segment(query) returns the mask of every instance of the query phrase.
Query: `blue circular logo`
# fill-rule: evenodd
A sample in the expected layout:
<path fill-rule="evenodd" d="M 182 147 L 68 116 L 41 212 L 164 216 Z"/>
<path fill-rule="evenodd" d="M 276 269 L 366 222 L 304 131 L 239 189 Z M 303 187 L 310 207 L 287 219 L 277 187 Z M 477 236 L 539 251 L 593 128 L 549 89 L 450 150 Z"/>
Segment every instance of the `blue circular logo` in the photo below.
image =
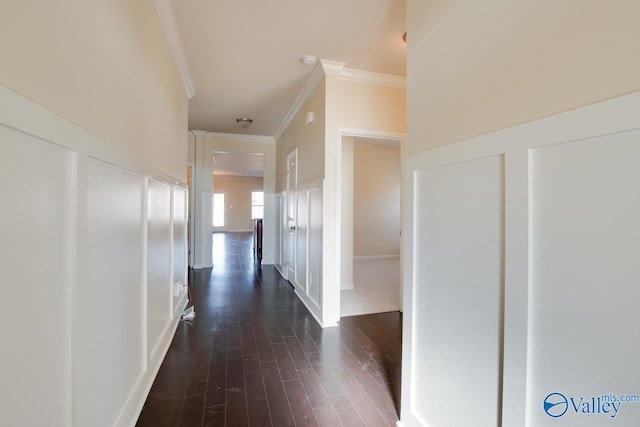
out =
<path fill-rule="evenodd" d="M 557 418 L 563 416 L 567 412 L 568 408 L 568 400 L 564 395 L 560 393 L 554 392 L 547 395 L 543 402 L 543 408 L 546 414 L 552 417 Z"/>

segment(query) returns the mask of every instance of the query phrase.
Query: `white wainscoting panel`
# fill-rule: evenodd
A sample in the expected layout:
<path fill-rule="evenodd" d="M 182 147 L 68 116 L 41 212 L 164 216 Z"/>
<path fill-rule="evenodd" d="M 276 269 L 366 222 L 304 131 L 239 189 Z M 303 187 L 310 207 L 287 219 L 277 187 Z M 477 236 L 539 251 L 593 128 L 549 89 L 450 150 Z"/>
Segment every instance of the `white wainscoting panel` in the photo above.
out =
<path fill-rule="evenodd" d="M 186 279 L 186 186 L 152 166 L 0 85 L 0 172 L 3 208 L 0 214 L 0 267 L 4 306 L 0 313 L 4 325 L 0 343 L 0 425 L 73 427 L 94 426 L 134 426 L 173 335 L 179 319 L 171 314 L 172 277 Z M 187 295 L 185 291 L 173 303 L 177 311 L 182 310 Z"/>
<path fill-rule="evenodd" d="M 183 188 L 173 187 L 173 208 L 172 212 L 173 218 L 173 279 L 169 286 L 173 286 L 177 283 L 185 284 L 188 282 L 187 273 L 187 210 L 187 193 Z M 179 317 L 184 308 L 187 291 L 183 288 L 178 294 L 174 293 L 173 289 L 169 292 L 173 297 L 172 301 L 173 313 L 169 315 L 172 317 Z"/>
<path fill-rule="evenodd" d="M 2 298 L 0 347 L 0 426 L 70 425 L 71 417 L 69 297 L 71 276 L 70 240 L 72 239 L 70 222 L 74 157 L 72 152 L 62 147 L 0 125 L 0 173 L 2 209 L 0 213 L 0 263 Z"/>
<path fill-rule="evenodd" d="M 281 259 L 281 250 L 282 234 L 281 230 L 282 218 L 282 200 L 283 198 L 281 194 L 274 195 L 274 207 L 275 211 L 274 222 L 274 258 L 273 263 L 276 268 L 280 269 L 282 264 Z"/>
<path fill-rule="evenodd" d="M 280 258 L 281 262 L 277 267 L 281 274 L 285 279 L 287 278 L 288 260 L 288 249 L 289 237 L 287 213 L 287 193 L 283 192 L 280 199 L 281 201 L 280 217 L 276 219 L 280 236 Z"/>
<path fill-rule="evenodd" d="M 503 281 L 503 160 L 501 155 L 487 158 L 424 170 L 416 173 L 415 229 L 417 244 L 415 248 L 416 274 L 415 304 L 422 309 L 414 313 L 415 355 L 415 393 L 424 399 L 419 406 L 414 402 L 415 412 L 427 425 L 455 427 L 465 427 L 469 425 L 468 413 L 474 413 L 474 425 L 480 427 L 496 426 L 499 409 L 496 398 L 500 391 L 501 322 Z M 464 402 L 465 411 L 459 410 L 460 402 Z"/>
<path fill-rule="evenodd" d="M 403 358 L 401 426 L 581 427 L 636 426 L 640 417 L 640 348 L 638 329 L 640 322 L 640 119 L 640 93 L 635 93 L 409 156 L 406 163 Z M 624 395 L 639 402 L 619 402 Z"/>
<path fill-rule="evenodd" d="M 309 222 L 308 226 L 309 240 L 309 273 L 308 294 L 313 303 L 319 307 L 321 299 L 322 271 L 322 191 L 319 189 L 314 189 L 309 192 Z"/>
<path fill-rule="evenodd" d="M 170 273 L 171 260 L 170 256 L 171 228 L 171 187 L 166 184 L 150 179 L 147 188 L 147 316 L 147 335 L 149 356 L 152 360 L 158 351 L 164 331 L 170 323 L 171 303 L 171 278 Z"/>
<path fill-rule="evenodd" d="M 145 360 L 144 349 L 145 308 L 141 267 L 143 263 L 143 177 L 95 159 L 90 159 L 88 181 L 88 222 L 86 267 L 77 286 L 76 359 L 75 365 L 76 421 L 78 425 L 114 425 L 136 384 L 144 373 Z"/>
<path fill-rule="evenodd" d="M 295 283 L 297 290 L 306 294 L 307 292 L 307 275 L 308 253 L 308 217 L 309 213 L 308 208 L 308 191 L 299 191 L 297 195 L 296 220 L 297 221 L 296 228 L 296 256 Z"/>
<path fill-rule="evenodd" d="M 640 130 L 539 148 L 532 151 L 533 224 L 532 231 L 532 261 L 531 389 L 529 408 L 531 426 L 563 426 L 600 427 L 614 422 L 618 426 L 635 426 L 640 418 L 640 403 L 623 403 L 614 417 L 614 408 L 608 407 L 609 412 L 590 416 L 575 412 L 573 405 L 582 397 L 591 405 L 591 398 L 610 394 L 640 394 L 640 162 Z M 546 396 L 556 391 L 570 400 L 568 405 L 559 404 L 556 411 L 567 409 L 567 414 L 557 418 L 548 417 L 540 408 Z"/>
<path fill-rule="evenodd" d="M 322 191 L 317 182 L 298 187 L 296 202 L 297 226 L 295 283 L 293 283 L 296 294 L 309 310 L 322 327 L 322 311 L 320 307 L 322 280 L 322 238 Z M 287 247 L 289 236 L 286 203 L 286 192 L 276 197 L 276 206 L 280 206 L 276 219 L 277 227 L 276 234 L 280 235 L 280 245 L 281 263 L 287 263 Z M 286 280 L 287 265 L 276 263 L 276 268 Z"/>

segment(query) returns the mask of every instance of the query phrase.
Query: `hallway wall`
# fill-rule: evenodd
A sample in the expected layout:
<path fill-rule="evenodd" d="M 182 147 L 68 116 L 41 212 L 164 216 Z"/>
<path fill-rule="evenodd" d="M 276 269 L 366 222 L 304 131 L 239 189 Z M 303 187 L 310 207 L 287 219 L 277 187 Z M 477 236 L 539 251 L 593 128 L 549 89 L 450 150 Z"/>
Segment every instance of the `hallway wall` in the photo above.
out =
<path fill-rule="evenodd" d="M 325 134 L 326 98 L 326 78 L 322 77 L 302 105 L 278 140 L 276 146 L 277 153 L 276 162 L 277 188 L 279 192 L 280 214 L 276 225 L 279 235 L 277 251 L 278 255 L 276 265 L 282 273 L 287 272 L 288 250 L 295 251 L 295 277 L 291 280 L 297 294 L 318 321 L 322 325 L 322 305 L 321 301 L 322 273 L 322 252 L 323 227 L 322 223 Z M 296 198 L 297 226 L 295 248 L 288 248 L 289 236 L 286 205 L 289 198 Z M 287 157 L 295 148 L 297 152 L 297 193 L 287 193 Z M 305 114 L 310 111 L 314 113 L 314 121 L 309 126 L 305 125 Z"/>
<path fill-rule="evenodd" d="M 135 420 L 165 353 L 186 300 L 184 287 L 174 294 L 174 282 L 186 283 L 186 190 L 171 177 L 12 92 L 2 88 L 0 92 L 0 142 L 3 154 L 0 158 L 0 177 L 7 185 L 2 193 L 6 204 L 12 208 L 4 212 L 1 224 L 0 268 L 7 305 L 2 315 L 8 326 L 0 335 L 3 385 L 0 390 L 3 409 L 0 413 L 0 425 L 127 425 Z M 40 411 L 32 411 L 33 404 L 38 404 Z"/>
<path fill-rule="evenodd" d="M 178 180 L 185 180 L 187 112 L 187 97 L 152 1 L 146 0 L 133 2 L 105 0 L 97 0 L 90 2 L 57 2 L 26 0 L 4 4 L 0 19 L 0 54 L 3 64 L 0 81 L 6 87 L 58 114 L 106 141 L 153 165 Z"/>
<path fill-rule="evenodd" d="M 640 199 L 637 192 L 640 127 L 640 69 L 637 20 L 640 15 L 640 4 L 629 0 L 606 4 L 598 1 L 444 2 L 408 0 L 408 143 L 405 232 L 405 284 L 401 426 L 446 425 L 452 427 L 481 426 L 600 427 L 608 423 L 632 427 L 640 417 L 640 404 L 624 402 L 615 416 L 574 410 L 571 401 L 612 394 L 638 393 L 640 348 L 635 327 L 640 321 L 637 305 L 640 294 L 637 260 L 640 255 Z"/>
<path fill-rule="evenodd" d="M 408 94 L 410 132 L 414 135 L 408 149 L 410 154 L 573 109 L 640 90 L 640 47 L 637 24 L 640 13 L 640 3 L 632 0 L 617 0 L 608 6 L 597 0 L 529 0 L 521 2 L 507 2 L 500 0 L 477 2 L 441 3 L 431 0 L 425 1 L 407 0 L 407 65 L 411 89 Z"/>
<path fill-rule="evenodd" d="M 133 426 L 171 339 L 186 298 L 184 288 L 173 294 L 174 281 L 186 282 L 185 190 L 187 97 L 152 1 L 130 2 L 99 0 L 90 3 L 29 1 L 4 2 L 0 16 L 0 170 L 3 206 L 0 223 L 0 263 L 4 329 L 0 333 L 0 426 Z"/>

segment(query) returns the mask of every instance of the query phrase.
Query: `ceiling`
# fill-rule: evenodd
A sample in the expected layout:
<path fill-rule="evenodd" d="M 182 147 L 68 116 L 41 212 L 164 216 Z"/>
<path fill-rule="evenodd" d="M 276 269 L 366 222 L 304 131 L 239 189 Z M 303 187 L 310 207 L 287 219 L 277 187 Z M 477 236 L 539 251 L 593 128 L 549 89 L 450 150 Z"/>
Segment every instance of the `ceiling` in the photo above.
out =
<path fill-rule="evenodd" d="M 405 0 L 400 0 L 170 0 L 196 94 L 189 103 L 189 129 L 223 133 L 271 136 L 276 135 L 311 74 L 314 66 L 304 66 L 300 60 L 303 55 L 310 54 L 320 59 L 344 62 L 348 68 L 400 76 L 406 76 L 406 46 L 402 39 L 405 28 Z M 253 125 L 245 130 L 239 129 L 234 121 L 240 116 L 254 119 Z"/>
<path fill-rule="evenodd" d="M 260 154 L 228 153 L 222 152 L 214 152 L 215 163 L 214 166 L 214 176 L 236 176 L 259 177 L 263 177 L 264 173 L 264 156 Z"/>

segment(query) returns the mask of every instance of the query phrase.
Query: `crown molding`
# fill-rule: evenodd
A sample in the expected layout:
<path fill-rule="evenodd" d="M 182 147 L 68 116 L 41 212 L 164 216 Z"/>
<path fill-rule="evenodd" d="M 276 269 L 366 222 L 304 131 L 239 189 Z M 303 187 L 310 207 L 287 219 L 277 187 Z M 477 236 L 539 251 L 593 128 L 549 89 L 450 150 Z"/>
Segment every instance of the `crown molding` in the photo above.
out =
<path fill-rule="evenodd" d="M 323 59 L 321 58 L 320 63 L 326 75 L 339 75 L 345 67 L 347 63 L 335 61 Z"/>
<path fill-rule="evenodd" d="M 304 103 L 314 90 L 325 75 L 334 76 L 341 80 L 398 88 L 406 88 L 406 77 L 346 68 L 346 63 L 332 60 L 320 59 L 316 65 L 310 77 L 278 129 L 272 138 L 277 141 L 285 131 L 301 108 Z"/>
<path fill-rule="evenodd" d="M 315 89 L 325 75 L 326 74 L 325 63 L 330 66 L 328 63 L 333 61 L 320 60 L 318 61 L 305 85 L 274 135 L 273 138 L 277 141 L 288 127 L 307 99 Z M 333 64 L 338 64 L 337 62 Z"/>
<path fill-rule="evenodd" d="M 398 88 L 406 88 L 406 77 L 360 70 L 347 68 L 343 68 L 337 75 L 339 80 L 351 81 L 361 83 Z"/>
<path fill-rule="evenodd" d="M 191 99 L 195 94 L 195 90 L 188 66 L 182 43 L 180 39 L 179 34 L 172 7 L 169 0 L 153 0 L 154 6 L 164 32 L 166 40 L 176 65 L 188 99 Z"/>
<path fill-rule="evenodd" d="M 206 138 L 222 139 L 224 140 L 237 141 L 257 143 L 275 143 L 275 139 L 271 136 L 251 135 L 240 134 L 222 133 L 203 131 L 195 130 L 189 131 L 196 136 L 200 136 Z"/>

